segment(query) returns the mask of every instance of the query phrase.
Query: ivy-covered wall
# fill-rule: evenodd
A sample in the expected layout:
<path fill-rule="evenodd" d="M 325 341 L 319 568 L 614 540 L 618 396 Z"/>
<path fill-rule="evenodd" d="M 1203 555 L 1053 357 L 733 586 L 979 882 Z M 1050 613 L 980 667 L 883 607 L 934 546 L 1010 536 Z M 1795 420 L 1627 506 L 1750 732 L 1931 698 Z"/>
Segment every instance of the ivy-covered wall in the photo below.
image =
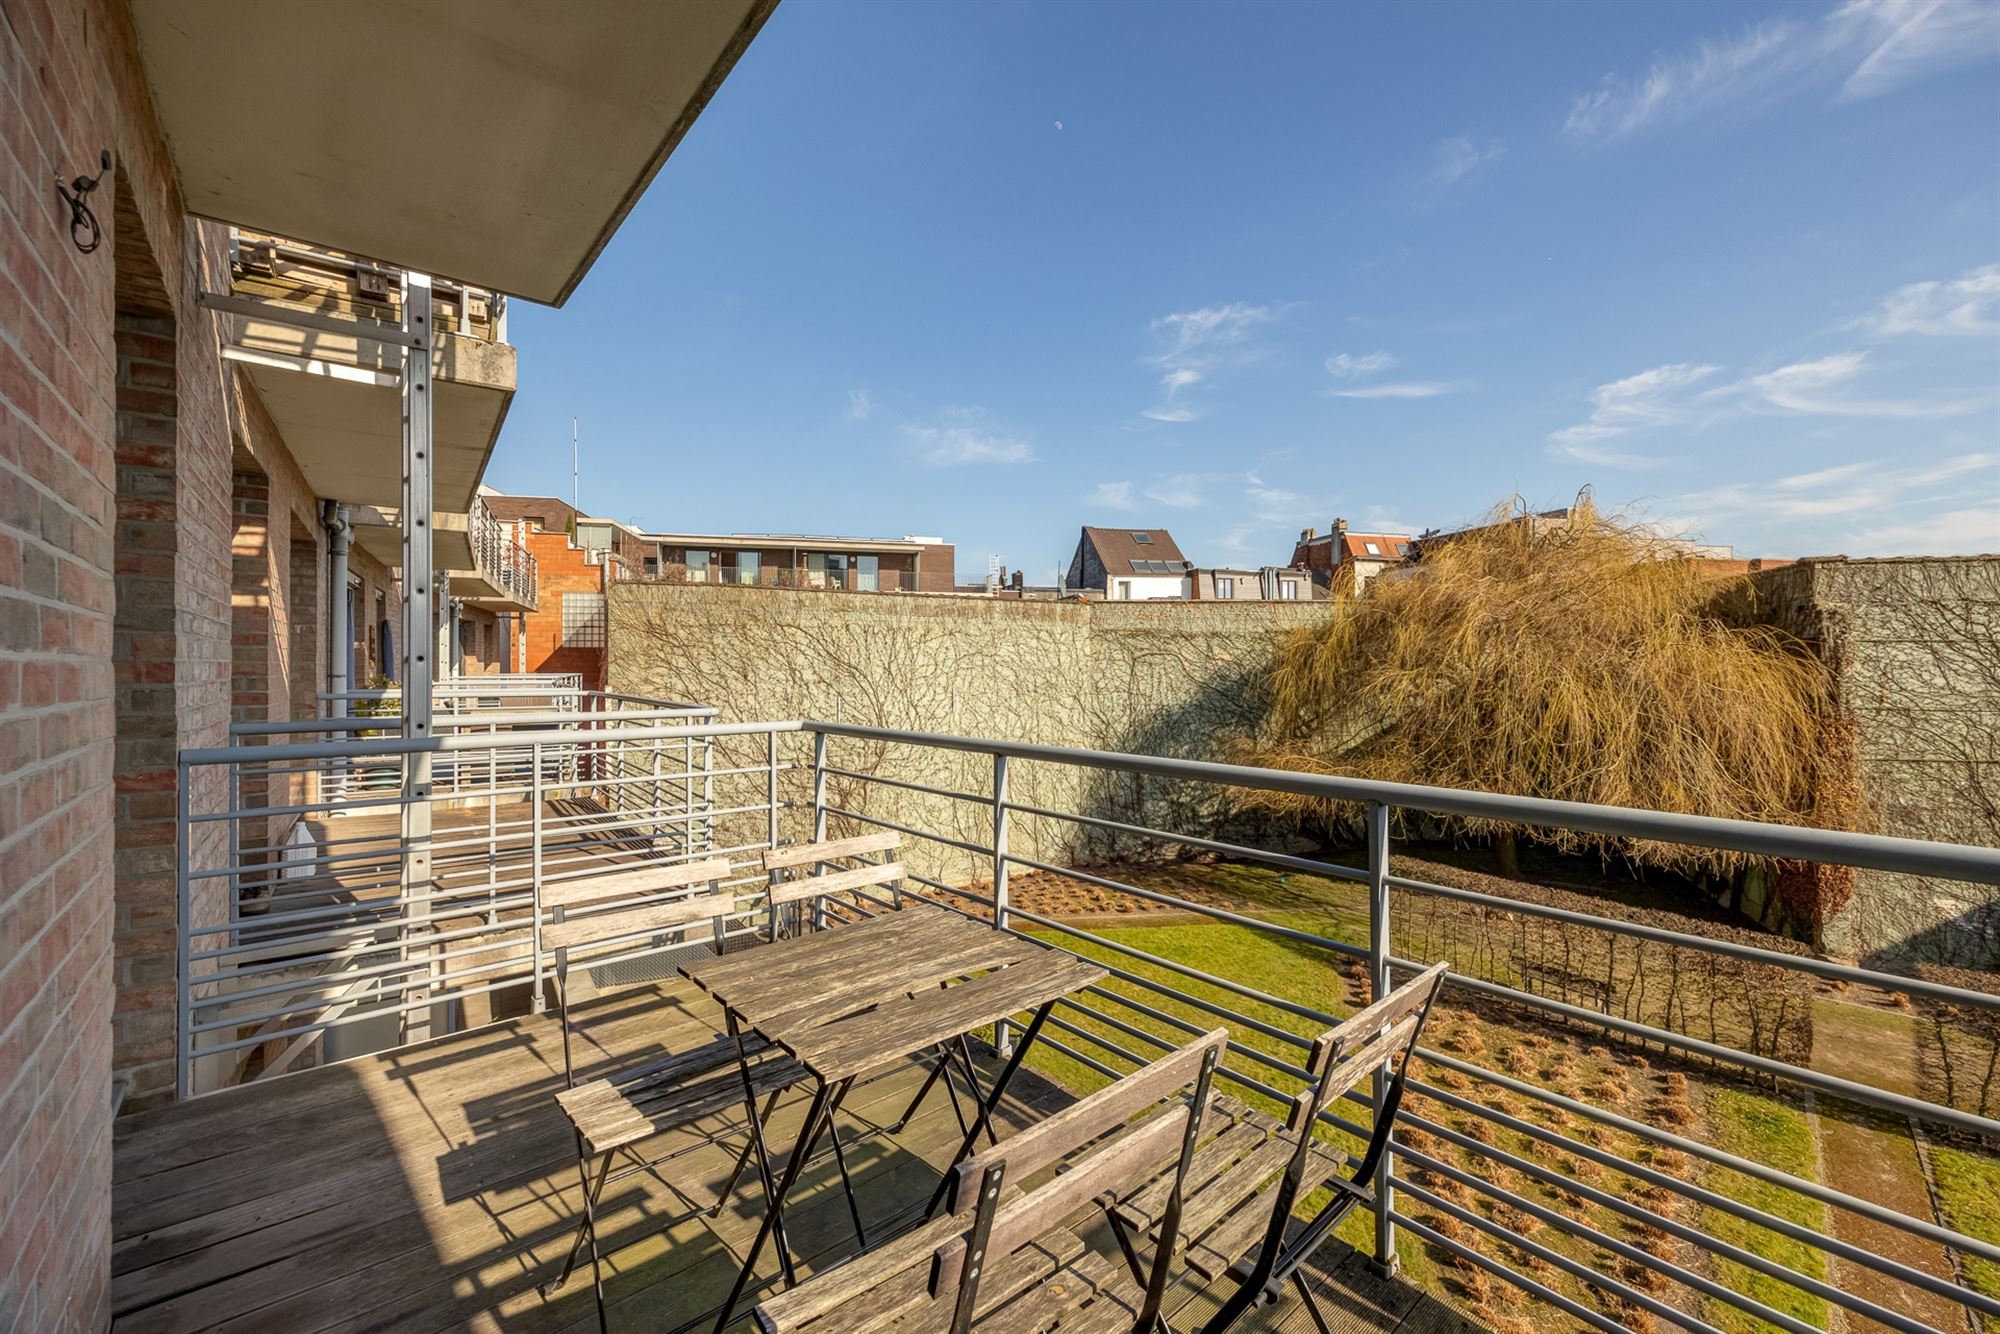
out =
<path fill-rule="evenodd" d="M 898 729 L 1203 759 L 1219 759 L 1230 739 L 1253 731 L 1263 716 L 1262 681 L 1284 633 L 1328 616 L 1327 603 L 1063 603 L 635 583 L 614 586 L 609 606 L 609 687 L 614 692 L 713 703 L 728 721 L 819 718 Z M 1065 766 L 1016 762 L 1009 775 L 1014 801 L 1200 834 L 1216 828 L 1226 811 L 1215 792 Z M 838 775 L 830 782 L 831 803 L 982 846 L 991 845 L 990 807 Z M 829 759 L 835 768 L 985 796 L 992 790 L 992 763 L 987 757 L 836 738 Z M 1023 815 L 1013 821 L 1010 847 L 1021 856 L 1092 861 L 1127 848 L 1082 825 Z M 949 845 L 911 841 L 906 857 L 927 874 L 953 879 L 987 872 L 984 860 Z M 759 762 L 762 738 L 718 745 L 717 765 L 729 769 Z M 762 779 L 752 773 L 718 789 L 718 805 L 750 804 Z M 809 742 L 789 742 L 786 761 L 809 760 Z M 786 795 L 801 797 L 803 776 L 785 774 Z M 736 842 L 725 824 L 719 844 Z"/>

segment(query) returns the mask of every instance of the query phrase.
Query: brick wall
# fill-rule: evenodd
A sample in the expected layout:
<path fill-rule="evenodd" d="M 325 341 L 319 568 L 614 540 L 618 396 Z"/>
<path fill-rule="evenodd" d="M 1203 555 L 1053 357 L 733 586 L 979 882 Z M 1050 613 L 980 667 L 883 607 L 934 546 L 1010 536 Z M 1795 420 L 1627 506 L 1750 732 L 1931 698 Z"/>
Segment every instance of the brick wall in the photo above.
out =
<path fill-rule="evenodd" d="M 604 689 L 605 649 L 580 647 L 565 642 L 563 632 L 563 593 L 604 593 L 604 567 L 587 563 L 584 552 L 571 546 L 565 533 L 530 530 L 524 535 L 527 547 L 537 559 L 539 580 L 538 609 L 524 617 L 525 671 L 533 673 L 581 673 L 585 689 Z"/>
<path fill-rule="evenodd" d="M 183 233 L 170 163 L 153 120 L 125 8 L 99 0 L 7 0 L 0 14 L 0 1326 L 33 1331 L 100 1328 L 108 1321 L 115 800 L 120 794 L 152 808 L 140 784 L 114 793 L 116 697 L 166 683 L 113 678 L 115 532 L 119 486 L 116 313 L 121 306 L 172 315 L 184 332 L 194 314 L 183 299 Z M 118 167 L 96 199 L 106 243 L 92 256 L 76 251 L 49 182 L 95 168 L 98 149 L 111 149 Z M 179 392 L 178 431 L 189 420 L 178 370 L 173 381 L 143 387 Z"/>

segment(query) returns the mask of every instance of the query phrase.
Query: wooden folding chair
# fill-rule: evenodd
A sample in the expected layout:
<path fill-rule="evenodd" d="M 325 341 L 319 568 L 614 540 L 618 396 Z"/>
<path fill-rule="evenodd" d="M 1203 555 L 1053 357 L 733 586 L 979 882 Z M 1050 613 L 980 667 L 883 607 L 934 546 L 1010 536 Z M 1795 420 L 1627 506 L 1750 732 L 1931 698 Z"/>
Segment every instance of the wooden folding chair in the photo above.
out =
<path fill-rule="evenodd" d="M 1321 1334 L 1330 1328 L 1300 1270 L 1356 1204 L 1374 1207 L 1373 1174 L 1390 1141 L 1412 1054 L 1447 967 L 1437 964 L 1314 1040 L 1306 1064 L 1314 1081 L 1295 1098 L 1285 1124 L 1231 1101 L 1217 1120 L 1229 1122 L 1199 1150 L 1186 1182 L 1159 1177 L 1110 1209 L 1111 1222 L 1132 1274 L 1142 1273 L 1138 1239 L 1147 1236 L 1160 1249 L 1167 1202 L 1173 1191 L 1184 1187 L 1188 1202 L 1176 1226 L 1191 1271 L 1210 1283 L 1227 1276 L 1237 1287 L 1203 1328 L 1203 1334 L 1220 1334 L 1254 1305 L 1276 1302 L 1287 1282 L 1293 1285 Z M 1365 1150 L 1351 1171 L 1335 1145 L 1319 1140 L 1314 1132 L 1322 1112 L 1372 1074 L 1393 1067 Z M 1306 1195 L 1320 1186 L 1332 1191 L 1331 1200 L 1297 1230 L 1291 1228 L 1293 1210 Z"/>
<path fill-rule="evenodd" d="M 888 908 L 899 909 L 903 904 L 902 885 L 906 868 L 891 855 L 900 847 L 901 836 L 893 830 L 852 837 L 766 849 L 760 861 L 769 878 L 769 933 L 777 940 L 783 927 L 822 929 L 839 921 L 828 916 L 829 902 L 845 894 L 850 902 L 839 905 L 865 914 L 871 910 L 861 905 L 870 888 L 885 887 L 889 890 Z M 811 902 L 810 921 L 804 920 L 806 903 Z"/>
<path fill-rule="evenodd" d="M 711 1142 L 704 1139 L 659 1158 L 647 1159 L 637 1145 L 741 1104 L 749 1125 L 735 1168 L 708 1212 L 718 1213 L 753 1154 L 768 1179 L 760 1129 L 779 1093 L 807 1077 L 801 1065 L 753 1034 L 745 1037 L 742 1052 L 728 1034 L 719 1034 L 698 1046 L 578 1084 L 572 1055 L 571 970 L 577 955 L 588 956 L 578 966 L 649 952 L 667 937 L 706 927 L 720 950 L 726 917 L 736 912 L 736 894 L 719 887 L 733 869 L 725 859 L 678 864 L 655 864 L 542 887 L 542 947 L 554 953 L 557 1011 L 562 1036 L 565 1088 L 555 1100 L 575 1132 L 584 1213 L 560 1274 L 541 1288 L 547 1296 L 566 1282 L 585 1243 L 590 1249 L 600 1329 L 606 1324 L 595 1211 L 605 1185 L 643 1171 L 656 1175 L 659 1165 Z M 621 1155 L 633 1164 L 614 1176 L 611 1168 Z M 767 1098 L 762 1116 L 755 1100 Z"/>
<path fill-rule="evenodd" d="M 858 1334 L 887 1329 L 962 1333 L 976 1327 L 994 1334 L 1045 1334 L 1074 1326 L 1096 1331 L 1150 1331 L 1157 1323 L 1176 1249 L 1181 1183 L 1188 1172 L 1228 1033 L 1220 1028 L 964 1162 L 951 1173 L 949 1213 L 882 1247 L 817 1275 L 761 1304 L 756 1315 L 765 1334 Z M 1077 1214 L 1091 1215 L 1102 1202 L 1137 1189 L 1159 1170 L 1168 1182 L 1163 1244 L 1151 1272 L 1134 1277 L 1086 1248 L 1064 1222 Z M 1009 1189 L 1056 1165 L 1064 1169 L 1031 1191 Z"/>

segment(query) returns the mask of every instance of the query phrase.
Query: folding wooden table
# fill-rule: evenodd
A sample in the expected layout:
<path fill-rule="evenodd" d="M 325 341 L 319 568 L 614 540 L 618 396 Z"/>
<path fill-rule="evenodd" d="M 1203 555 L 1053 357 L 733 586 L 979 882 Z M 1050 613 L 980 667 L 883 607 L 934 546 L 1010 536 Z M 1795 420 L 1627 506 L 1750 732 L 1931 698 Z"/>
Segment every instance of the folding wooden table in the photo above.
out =
<path fill-rule="evenodd" d="M 815 1081 L 815 1091 L 780 1182 L 771 1180 L 769 1160 L 753 1117 L 756 1154 L 768 1202 L 767 1212 L 716 1327 L 721 1332 L 748 1284 L 767 1238 L 778 1235 L 781 1266 L 789 1283 L 793 1275 L 783 1224 L 784 1202 L 856 1078 L 1028 1009 L 1035 1013 L 978 1111 L 926 1212 L 935 1212 L 954 1166 L 971 1152 L 1056 1001 L 1107 977 L 1106 968 L 937 907 L 913 905 L 872 919 L 681 966 L 681 973 L 721 1004 L 741 1055 L 745 1026 L 796 1058 Z"/>

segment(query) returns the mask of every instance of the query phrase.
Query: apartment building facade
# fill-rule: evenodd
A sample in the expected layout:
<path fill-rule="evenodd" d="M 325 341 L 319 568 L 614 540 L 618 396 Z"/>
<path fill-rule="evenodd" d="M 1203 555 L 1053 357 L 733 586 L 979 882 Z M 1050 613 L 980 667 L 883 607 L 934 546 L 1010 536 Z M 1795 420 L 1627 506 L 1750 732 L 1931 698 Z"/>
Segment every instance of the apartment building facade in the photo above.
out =
<path fill-rule="evenodd" d="M 688 582 L 853 591 L 947 593 L 956 591 L 954 546 L 934 537 L 869 538 L 749 533 L 724 534 L 646 533 L 638 570 L 645 576 Z"/>

